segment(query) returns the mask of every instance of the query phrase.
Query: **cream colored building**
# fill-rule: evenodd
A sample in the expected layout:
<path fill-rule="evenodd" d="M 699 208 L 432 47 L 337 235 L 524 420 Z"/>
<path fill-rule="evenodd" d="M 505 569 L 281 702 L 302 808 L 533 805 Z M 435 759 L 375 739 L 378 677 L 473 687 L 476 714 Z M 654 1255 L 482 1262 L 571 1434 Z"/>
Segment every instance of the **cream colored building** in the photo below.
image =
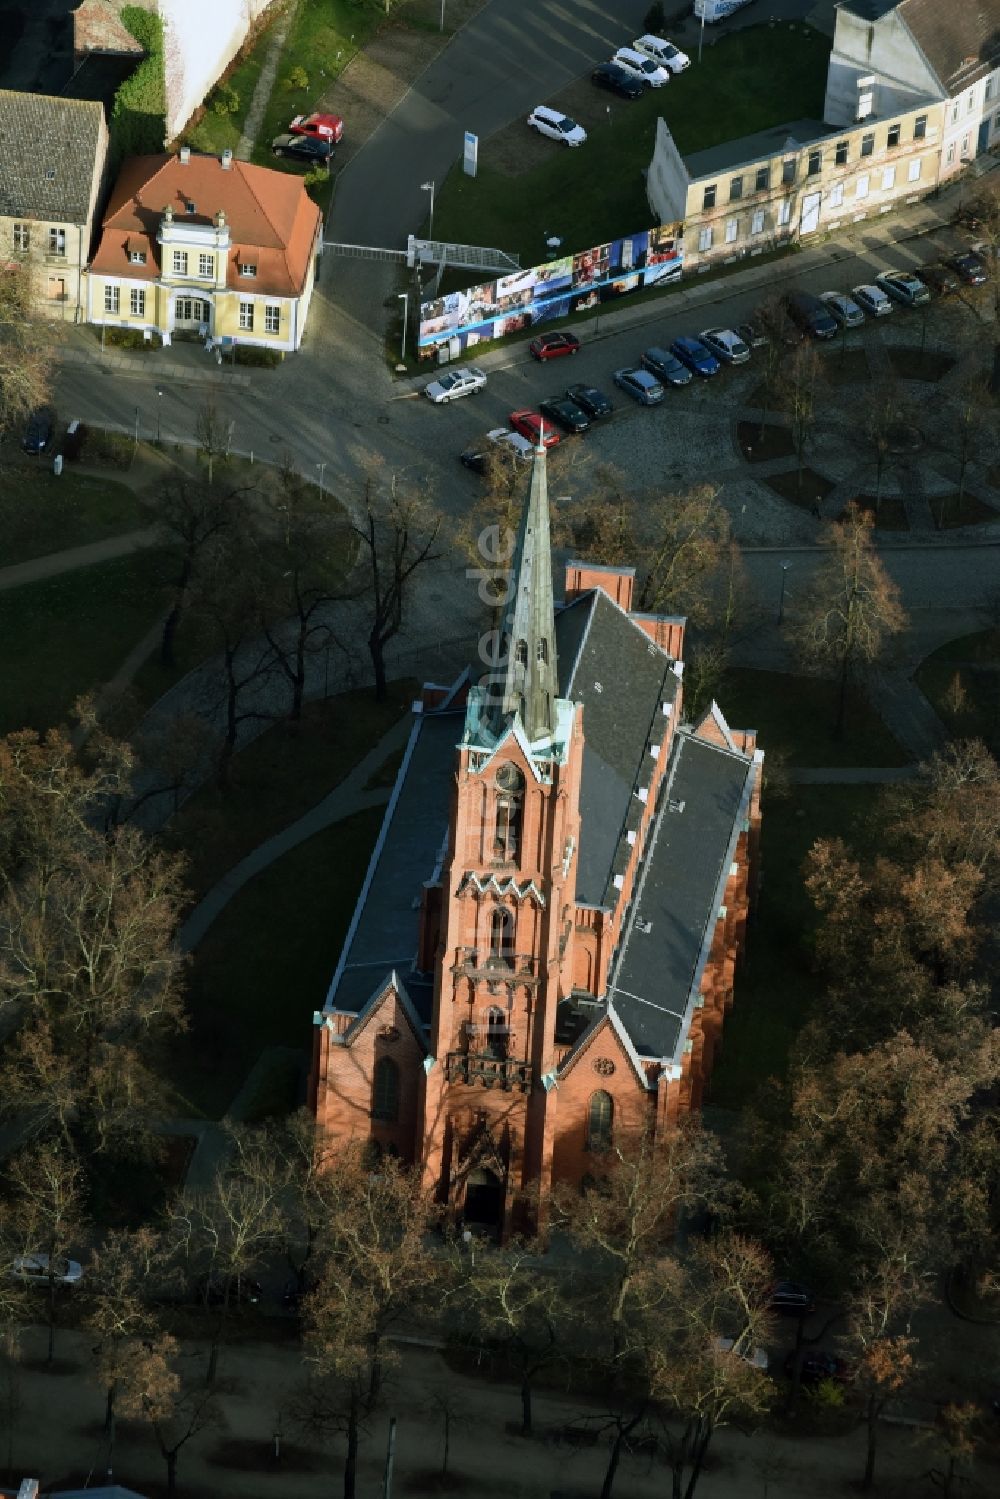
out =
<path fill-rule="evenodd" d="M 108 135 L 102 104 L 95 102 L 0 90 L 0 259 L 21 263 L 33 280 L 36 305 L 49 316 L 78 322 L 84 315 L 83 273 L 90 257 L 95 223 L 106 183 Z"/>
<path fill-rule="evenodd" d="M 647 174 L 647 196 L 661 222 L 683 221 L 684 270 L 702 269 L 885 214 L 900 204 L 914 202 L 937 186 L 945 105 L 940 101 L 924 101 L 888 117 L 866 119 L 839 127 L 802 119 L 682 157 L 663 118 L 658 121 L 654 154 Z"/>
<path fill-rule="evenodd" d="M 114 187 L 88 280 L 87 319 L 94 324 L 160 334 L 166 344 L 179 332 L 289 352 L 301 346 L 322 242 L 322 215 L 297 176 L 237 161 L 228 151 L 221 157 L 195 154 L 183 147 L 177 155 L 127 159 Z"/>

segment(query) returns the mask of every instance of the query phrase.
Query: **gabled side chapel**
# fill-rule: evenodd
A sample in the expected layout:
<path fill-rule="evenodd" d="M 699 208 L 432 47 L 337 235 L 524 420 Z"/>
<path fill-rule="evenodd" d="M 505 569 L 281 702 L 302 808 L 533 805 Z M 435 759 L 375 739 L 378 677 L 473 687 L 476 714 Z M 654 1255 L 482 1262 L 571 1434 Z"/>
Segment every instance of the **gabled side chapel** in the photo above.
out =
<path fill-rule="evenodd" d="M 319 1130 L 331 1141 L 362 1139 L 422 1166 L 427 1186 L 467 1222 L 506 1234 L 518 1225 L 518 1202 L 527 1190 L 545 1198 L 555 1182 L 581 1182 L 615 1139 L 648 1128 L 660 1134 L 684 1111 L 698 1106 L 732 999 L 735 968 L 744 943 L 759 844 L 761 756 L 753 731 L 731 729 L 715 703 L 692 725 L 682 721 L 684 620 L 632 611 L 633 570 L 569 563 L 562 607 L 554 606 L 545 452 L 535 454 L 502 626 L 503 662 L 492 677 L 471 685 L 466 675 L 448 689 L 425 686 L 383 825 L 323 1010 L 317 1013 L 311 1096 Z"/>

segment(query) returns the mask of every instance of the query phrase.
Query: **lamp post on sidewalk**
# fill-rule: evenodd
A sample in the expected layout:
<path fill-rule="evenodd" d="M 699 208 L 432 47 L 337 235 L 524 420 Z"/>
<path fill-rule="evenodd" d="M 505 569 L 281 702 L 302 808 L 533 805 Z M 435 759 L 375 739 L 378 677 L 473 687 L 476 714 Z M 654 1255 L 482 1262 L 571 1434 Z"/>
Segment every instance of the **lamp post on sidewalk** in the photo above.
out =
<path fill-rule="evenodd" d="M 787 572 L 791 564 L 787 562 L 780 563 L 781 571 L 781 578 L 777 621 L 778 625 L 782 624 L 784 616 L 784 609 L 786 578 Z"/>
<path fill-rule="evenodd" d="M 324 474 L 327 461 L 317 462 L 315 466 L 319 469 L 319 491 L 321 500 L 324 493 Z"/>
<path fill-rule="evenodd" d="M 401 364 L 405 364 L 407 336 L 408 312 L 409 293 L 396 294 L 398 298 L 403 304 L 403 325 L 401 343 Z"/>
<path fill-rule="evenodd" d="M 434 181 L 428 181 L 421 184 L 421 190 L 430 193 L 430 201 L 428 239 L 433 241 L 434 200 L 435 202 L 435 185 Z"/>

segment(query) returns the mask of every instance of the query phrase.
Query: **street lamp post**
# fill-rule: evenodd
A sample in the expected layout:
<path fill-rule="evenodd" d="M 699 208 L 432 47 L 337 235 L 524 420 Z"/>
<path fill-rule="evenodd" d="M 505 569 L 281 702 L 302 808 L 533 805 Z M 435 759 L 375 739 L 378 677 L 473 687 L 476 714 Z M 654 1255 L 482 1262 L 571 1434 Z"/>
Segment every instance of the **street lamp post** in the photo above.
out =
<path fill-rule="evenodd" d="M 434 181 L 429 181 L 421 184 L 421 190 L 430 193 L 430 205 L 429 218 L 428 239 L 433 240 L 433 225 L 434 213 L 435 185 Z"/>
<path fill-rule="evenodd" d="M 405 363 L 407 336 L 408 312 L 408 305 L 409 297 L 408 293 L 397 294 L 398 299 L 402 301 L 403 305 L 403 324 L 401 344 L 401 363 Z"/>
<path fill-rule="evenodd" d="M 135 409 L 135 446 L 137 449 L 139 438 L 140 410 L 138 404 Z"/>
<path fill-rule="evenodd" d="M 319 469 L 319 486 L 320 498 L 323 498 L 324 488 L 324 473 L 326 465 L 326 461 L 324 460 L 315 464 L 315 466 Z"/>
<path fill-rule="evenodd" d="M 161 403 L 162 397 L 164 393 L 161 387 L 156 389 L 157 399 L 157 445 L 160 446 L 161 436 L 161 414 L 162 408 Z"/>
<path fill-rule="evenodd" d="M 784 615 L 784 607 L 786 580 L 787 572 L 791 564 L 787 562 L 781 562 L 781 579 L 777 620 L 778 625 L 782 624 Z"/>
<path fill-rule="evenodd" d="M 702 59 L 702 53 L 704 37 L 705 21 L 705 11 L 703 7 L 701 14 L 701 25 L 699 37 L 698 58 L 699 65 Z"/>
<path fill-rule="evenodd" d="M 441 0 L 440 22 L 439 30 L 443 33 L 445 21 L 445 12 L 446 0 Z"/>

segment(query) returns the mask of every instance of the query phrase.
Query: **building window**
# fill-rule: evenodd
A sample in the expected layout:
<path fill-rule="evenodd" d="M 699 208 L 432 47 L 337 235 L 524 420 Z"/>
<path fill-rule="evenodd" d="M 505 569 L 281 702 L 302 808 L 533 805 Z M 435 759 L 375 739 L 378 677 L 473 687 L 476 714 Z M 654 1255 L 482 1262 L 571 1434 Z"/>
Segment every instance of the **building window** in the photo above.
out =
<path fill-rule="evenodd" d="M 769 190 L 770 184 L 770 166 L 764 166 L 756 170 L 755 179 L 755 191 L 759 192 Z"/>
<path fill-rule="evenodd" d="M 129 253 L 129 262 L 135 264 L 146 264 L 147 258 L 147 253 L 143 250 L 131 250 Z"/>
<path fill-rule="evenodd" d="M 614 1105 L 611 1097 L 605 1090 L 599 1090 L 591 1094 L 588 1111 L 587 1138 L 586 1150 L 595 1153 L 605 1153 L 611 1148 L 612 1142 Z"/>
<path fill-rule="evenodd" d="M 505 907 L 499 906 L 492 911 L 490 925 L 490 958 L 495 961 L 509 962 L 513 948 L 512 931 L 513 925 L 511 912 Z"/>
<path fill-rule="evenodd" d="M 818 175 L 822 167 L 822 152 L 819 148 L 810 150 L 808 157 L 807 172 L 808 176 Z"/>
<path fill-rule="evenodd" d="M 188 255 L 186 251 L 174 250 L 172 256 L 172 266 L 174 275 L 186 276 L 188 272 Z"/>
<path fill-rule="evenodd" d="M 865 119 L 872 113 L 874 96 L 873 91 L 869 90 L 860 94 L 858 100 L 857 118 L 859 121 Z"/>
<path fill-rule="evenodd" d="M 963 137 L 961 145 L 961 153 L 963 158 L 969 157 L 971 138 L 968 134 Z"/>
<path fill-rule="evenodd" d="M 13 247 L 15 251 L 27 251 L 30 246 L 30 232 L 28 224 L 15 223 L 13 226 Z"/>
<path fill-rule="evenodd" d="M 883 169 L 882 180 L 882 190 L 886 191 L 893 190 L 895 183 L 895 175 L 896 171 L 895 166 L 889 166 Z"/>
<path fill-rule="evenodd" d="M 264 331 L 270 334 L 277 334 L 280 330 L 280 306 L 276 304 L 265 304 L 265 316 Z"/>
<path fill-rule="evenodd" d="M 847 164 L 849 157 L 849 143 L 847 140 L 838 142 L 835 148 L 835 166 L 843 166 Z"/>
<path fill-rule="evenodd" d="M 796 161 L 793 157 L 783 161 L 782 172 L 782 182 L 789 185 L 795 181 L 796 171 Z"/>
<path fill-rule="evenodd" d="M 860 149 L 860 157 L 865 158 L 871 156 L 874 151 L 874 145 L 875 139 L 874 132 L 866 132 L 862 137 Z"/>
<path fill-rule="evenodd" d="M 254 263 L 240 263 L 240 274 L 242 277 L 253 278 L 257 276 L 257 265 Z"/>
<path fill-rule="evenodd" d="M 844 186 L 842 182 L 838 182 L 831 187 L 828 201 L 830 208 L 836 208 L 842 206 L 844 199 Z"/>
<path fill-rule="evenodd" d="M 994 118 L 994 131 L 1000 131 L 1000 111 L 998 111 Z"/>
<path fill-rule="evenodd" d="M 984 91 L 984 102 L 990 100 L 993 96 L 993 91 L 994 81 L 992 77 L 986 80 Z"/>
<path fill-rule="evenodd" d="M 910 161 L 908 165 L 908 182 L 915 182 L 920 179 L 922 164 L 921 159 L 915 158 Z"/>
<path fill-rule="evenodd" d="M 487 1012 L 486 1023 L 486 1049 L 490 1055 L 499 1058 L 507 1058 L 508 1028 L 505 1012 L 497 1007 L 493 1007 Z"/>
<path fill-rule="evenodd" d="M 751 235 L 758 235 L 763 232 L 765 215 L 763 209 L 758 209 L 753 212 L 751 220 Z"/>
<path fill-rule="evenodd" d="M 957 122 L 959 111 L 959 105 L 957 101 L 953 103 L 950 116 L 950 122 L 955 123 Z"/>
<path fill-rule="evenodd" d="M 135 317 L 144 317 L 145 313 L 145 306 L 146 294 L 144 289 L 132 288 L 130 294 L 130 301 L 131 315 Z"/>
<path fill-rule="evenodd" d="M 118 315 L 120 310 L 120 288 L 116 285 L 105 285 L 104 290 L 104 312 L 111 314 Z"/>
<path fill-rule="evenodd" d="M 857 178 L 856 187 L 856 198 L 861 199 L 867 197 L 869 188 L 869 175 L 866 173 L 861 175 Z"/>
<path fill-rule="evenodd" d="M 523 777 L 516 766 L 508 762 L 499 768 L 496 777 L 496 812 L 494 842 L 494 855 L 504 859 L 514 858 L 519 848 L 524 785 Z"/>
<path fill-rule="evenodd" d="M 948 146 L 946 158 L 946 165 L 950 166 L 954 164 L 956 148 L 954 142 L 953 142 Z"/>
<path fill-rule="evenodd" d="M 785 227 L 790 223 L 792 206 L 791 199 L 787 198 L 781 200 L 778 209 L 778 223 L 779 227 Z"/>
<path fill-rule="evenodd" d="M 375 1064 L 373 1079 L 373 1097 L 372 1114 L 375 1119 L 393 1123 L 397 1121 L 399 1110 L 399 1070 L 396 1063 L 390 1057 L 381 1057 Z"/>
<path fill-rule="evenodd" d="M 743 176 L 741 175 L 732 178 L 730 182 L 729 197 L 730 202 L 737 201 L 741 199 L 743 195 Z"/>
<path fill-rule="evenodd" d="M 889 127 L 887 134 L 887 148 L 893 148 L 899 146 L 901 128 L 900 124 L 897 123 Z"/>
<path fill-rule="evenodd" d="M 734 218 L 727 219 L 725 229 L 725 240 L 727 244 L 734 243 L 738 236 L 738 218 Z"/>
<path fill-rule="evenodd" d="M 64 256 L 66 252 L 66 238 L 64 228 L 51 227 L 48 232 L 48 254 L 55 256 Z"/>
<path fill-rule="evenodd" d="M 699 252 L 706 252 L 711 249 L 713 240 L 713 231 L 711 226 L 706 226 L 699 229 L 698 246 Z"/>
<path fill-rule="evenodd" d="M 252 331 L 254 326 L 254 304 L 249 302 L 243 302 L 241 301 L 239 305 L 239 325 L 241 329 L 245 331 Z"/>
<path fill-rule="evenodd" d="M 966 113 L 970 113 L 972 111 L 974 104 L 974 89 L 970 90 L 966 98 Z"/>
<path fill-rule="evenodd" d="M 206 278 L 213 278 L 215 273 L 215 263 L 213 255 L 203 253 L 199 255 L 199 277 Z"/>
<path fill-rule="evenodd" d="M 928 116 L 925 114 L 917 117 L 914 123 L 913 139 L 924 139 L 926 135 Z"/>

